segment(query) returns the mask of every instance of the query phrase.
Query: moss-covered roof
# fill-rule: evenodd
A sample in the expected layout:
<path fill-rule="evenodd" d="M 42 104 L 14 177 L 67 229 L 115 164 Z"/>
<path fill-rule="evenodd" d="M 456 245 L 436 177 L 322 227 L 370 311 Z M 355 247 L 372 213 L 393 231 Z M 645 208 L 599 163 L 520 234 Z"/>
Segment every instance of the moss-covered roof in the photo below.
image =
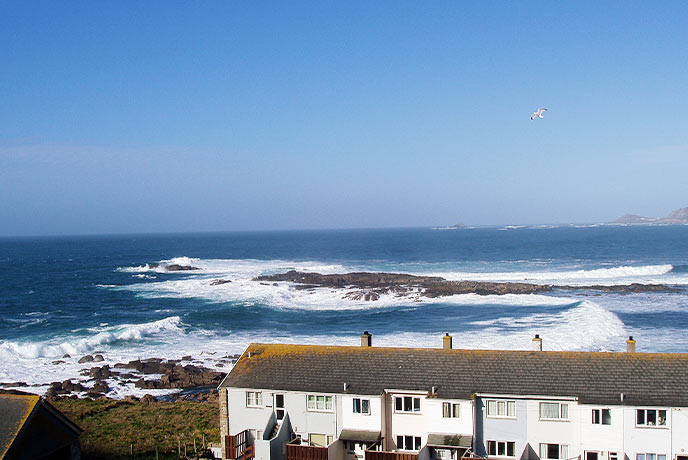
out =
<path fill-rule="evenodd" d="M 14 440 L 39 401 L 40 397 L 36 395 L 0 394 L 0 425 L 0 460 L 4 458 Z"/>
<path fill-rule="evenodd" d="M 350 394 L 379 395 L 386 389 L 429 391 L 435 386 L 438 398 L 469 399 L 476 393 L 522 395 L 545 395 L 578 397 L 581 403 L 614 405 L 622 403 L 620 395 L 624 393 L 624 404 L 639 405 L 688 406 L 688 353 L 624 353 L 437 349 L 267 344 L 250 344 L 221 386 L 228 387 L 332 393 L 343 393 L 344 382 Z"/>

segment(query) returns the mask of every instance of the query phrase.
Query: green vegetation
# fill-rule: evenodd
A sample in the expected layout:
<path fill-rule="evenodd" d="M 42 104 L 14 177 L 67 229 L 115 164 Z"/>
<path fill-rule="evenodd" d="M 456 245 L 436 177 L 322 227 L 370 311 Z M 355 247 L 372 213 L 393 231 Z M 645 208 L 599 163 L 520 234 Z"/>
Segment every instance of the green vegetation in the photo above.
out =
<path fill-rule="evenodd" d="M 203 443 L 219 443 L 219 410 L 216 402 L 197 402 L 187 401 L 169 402 L 121 401 L 106 399 L 93 400 L 87 399 L 64 399 L 53 402 L 54 406 L 85 430 L 81 442 L 83 459 L 155 459 L 157 450 L 159 459 L 176 459 L 186 451 L 188 457 L 195 458 L 194 447 L 194 439 L 198 455 L 203 451 Z"/>

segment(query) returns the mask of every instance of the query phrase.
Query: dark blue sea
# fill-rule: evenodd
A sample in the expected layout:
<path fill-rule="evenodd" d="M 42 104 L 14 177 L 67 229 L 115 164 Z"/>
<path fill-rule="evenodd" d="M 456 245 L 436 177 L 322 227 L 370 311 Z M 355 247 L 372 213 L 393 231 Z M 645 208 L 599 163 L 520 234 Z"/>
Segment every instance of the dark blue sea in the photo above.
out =
<path fill-rule="evenodd" d="M 455 229 L 400 229 L 182 234 L 0 239 L 0 382 L 27 382 L 38 392 L 45 390 L 44 383 L 78 376 L 80 370 L 91 366 L 77 362 L 82 355 L 99 352 L 109 364 L 139 358 L 193 356 L 199 364 L 228 369 L 227 355 L 240 353 L 249 342 L 288 342 L 356 345 L 363 330 L 372 332 L 374 345 L 428 347 L 441 346 L 441 335 L 449 331 L 457 347 L 528 349 L 534 333 L 542 335 L 545 349 L 622 351 L 628 335 L 634 336 L 639 351 L 688 351 L 688 226 L 618 226 L 592 225 Z M 545 295 L 463 296 L 431 299 L 418 295 L 383 295 L 378 301 L 350 300 L 344 297 L 347 291 L 324 288 L 302 290 L 287 283 L 259 283 L 253 277 L 292 269 L 325 273 L 379 271 L 437 275 L 454 280 L 521 281 L 557 285 L 605 285 L 662 283 L 680 288 L 676 293 L 611 294 L 588 290 L 556 291 Z M 113 397 L 137 392 L 131 384 L 113 387 Z M 167 267 L 174 264 L 199 268 L 192 271 L 170 271 Z M 231 281 L 217 286 L 211 283 L 218 279 Z"/>

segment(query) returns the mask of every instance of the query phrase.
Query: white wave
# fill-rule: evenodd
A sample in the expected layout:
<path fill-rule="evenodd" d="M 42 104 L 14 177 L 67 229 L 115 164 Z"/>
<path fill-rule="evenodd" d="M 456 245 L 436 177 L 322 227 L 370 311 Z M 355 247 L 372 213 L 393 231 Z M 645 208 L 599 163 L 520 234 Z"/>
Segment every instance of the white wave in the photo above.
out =
<path fill-rule="evenodd" d="M 429 272 L 424 274 L 435 276 L 440 276 L 446 279 L 451 280 L 491 281 L 502 282 L 525 282 L 560 285 L 614 284 L 649 283 L 672 283 L 681 284 L 688 283 L 688 277 L 682 276 L 675 276 L 670 279 L 661 278 L 669 274 L 674 267 L 668 263 L 662 265 L 632 266 L 623 266 L 585 270 L 561 271 L 541 271 L 487 272 Z"/>
<path fill-rule="evenodd" d="M 41 357 L 50 358 L 58 358 L 65 354 L 83 354 L 88 353 L 101 346 L 121 341 L 141 340 L 143 338 L 166 331 L 180 331 L 180 317 L 172 316 L 161 320 L 140 324 L 101 327 L 90 330 L 96 334 L 63 342 L 53 340 L 40 342 L 21 342 L 5 341 L 0 344 L 0 356 L 4 359 L 23 358 L 32 359 Z"/>

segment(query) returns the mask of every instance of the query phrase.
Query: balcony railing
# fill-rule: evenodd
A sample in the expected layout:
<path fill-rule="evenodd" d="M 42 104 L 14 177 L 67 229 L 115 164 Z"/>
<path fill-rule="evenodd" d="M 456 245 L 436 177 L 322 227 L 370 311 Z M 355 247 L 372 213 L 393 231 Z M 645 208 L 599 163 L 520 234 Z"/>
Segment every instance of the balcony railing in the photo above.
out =
<path fill-rule="evenodd" d="M 234 460 L 249 460 L 255 458 L 255 453 L 253 444 L 249 444 L 250 439 L 248 430 L 244 430 L 236 435 L 230 435 L 226 436 L 226 458 Z"/>
<path fill-rule="evenodd" d="M 385 451 L 375 450 L 379 447 L 377 443 L 365 450 L 365 460 L 418 460 L 418 454 L 414 453 L 401 452 L 389 451 Z"/>
<path fill-rule="evenodd" d="M 287 460 L 328 460 L 328 447 L 320 447 L 304 445 L 301 445 L 301 438 L 296 438 L 287 444 Z"/>

